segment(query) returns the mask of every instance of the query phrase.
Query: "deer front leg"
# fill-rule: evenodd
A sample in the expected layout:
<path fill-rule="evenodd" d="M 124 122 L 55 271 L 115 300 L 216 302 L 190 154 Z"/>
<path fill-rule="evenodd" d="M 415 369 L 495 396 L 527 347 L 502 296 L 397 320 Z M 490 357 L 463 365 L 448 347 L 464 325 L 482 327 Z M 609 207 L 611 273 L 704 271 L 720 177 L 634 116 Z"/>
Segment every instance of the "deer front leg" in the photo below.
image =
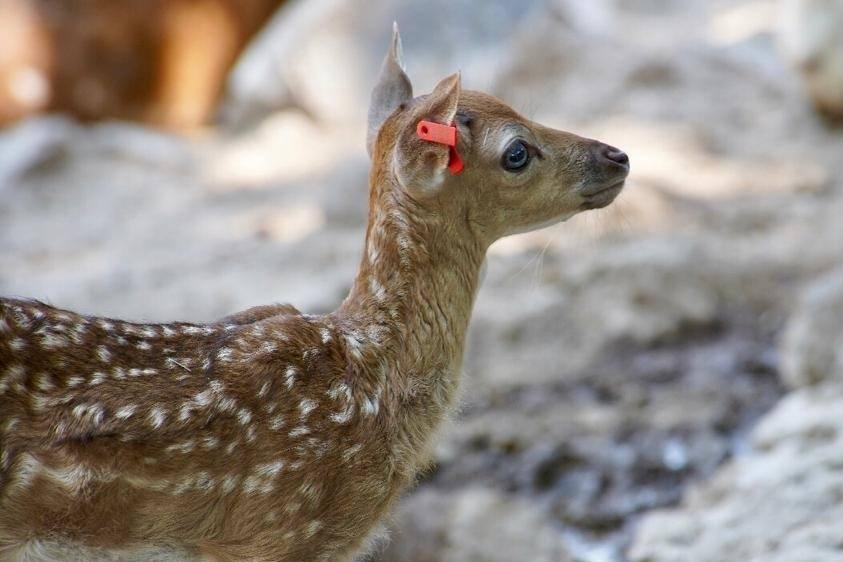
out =
<path fill-rule="evenodd" d="M 275 304 L 271 305 L 264 305 L 253 307 L 243 311 L 225 317 L 217 321 L 216 324 L 229 325 L 244 325 L 249 324 L 275 316 L 286 315 L 301 315 L 300 311 L 291 305 L 287 304 Z"/>

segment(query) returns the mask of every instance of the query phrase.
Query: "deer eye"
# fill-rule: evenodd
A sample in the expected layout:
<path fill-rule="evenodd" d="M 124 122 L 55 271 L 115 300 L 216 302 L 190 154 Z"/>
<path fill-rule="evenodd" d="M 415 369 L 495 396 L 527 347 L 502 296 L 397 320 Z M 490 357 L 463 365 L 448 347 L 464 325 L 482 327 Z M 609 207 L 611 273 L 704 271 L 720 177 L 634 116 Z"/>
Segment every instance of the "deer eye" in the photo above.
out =
<path fill-rule="evenodd" d="M 530 154 L 529 149 L 525 142 L 521 140 L 514 140 L 507 148 L 504 153 L 502 160 L 502 167 L 508 171 L 515 172 L 523 170 L 530 161 Z"/>

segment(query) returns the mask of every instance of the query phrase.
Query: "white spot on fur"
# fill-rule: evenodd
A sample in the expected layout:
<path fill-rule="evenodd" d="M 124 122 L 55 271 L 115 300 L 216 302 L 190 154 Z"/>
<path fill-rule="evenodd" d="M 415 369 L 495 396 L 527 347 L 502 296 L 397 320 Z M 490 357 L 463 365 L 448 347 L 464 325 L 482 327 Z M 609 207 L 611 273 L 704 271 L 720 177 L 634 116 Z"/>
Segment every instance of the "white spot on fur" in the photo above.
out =
<path fill-rule="evenodd" d="M 297 437 L 308 434 L 310 433 L 310 429 L 305 426 L 297 426 L 290 431 L 288 435 L 291 437 Z"/>
<path fill-rule="evenodd" d="M 220 399 L 217 405 L 218 409 L 224 412 L 233 412 L 236 408 L 236 402 L 233 398 L 227 397 L 223 397 L 225 398 Z"/>
<path fill-rule="evenodd" d="M 328 396 L 335 400 L 342 398 L 344 398 L 346 402 L 350 402 L 352 397 L 352 392 L 350 387 L 345 382 L 341 382 L 334 385 L 327 391 Z"/>
<path fill-rule="evenodd" d="M 51 376 L 47 373 L 42 373 L 37 376 L 36 385 L 39 390 L 46 392 L 55 389 L 55 384 L 54 384 Z"/>
<path fill-rule="evenodd" d="M 213 396 L 213 389 L 209 388 L 195 395 L 194 400 L 195 404 L 201 407 L 207 406 L 211 403 Z"/>
<path fill-rule="evenodd" d="M 211 450 L 217 448 L 219 445 L 219 438 L 212 436 L 207 436 L 202 439 L 202 446 L 207 450 Z"/>
<path fill-rule="evenodd" d="M 43 474 L 54 482 L 74 493 L 78 493 L 84 489 L 88 483 L 94 476 L 93 472 L 81 465 L 77 465 L 61 468 L 44 467 Z"/>
<path fill-rule="evenodd" d="M 258 393 L 258 396 L 262 398 L 266 396 L 268 393 L 271 385 L 271 381 L 268 381 L 263 383 Z"/>
<path fill-rule="evenodd" d="M 42 413 L 51 408 L 55 406 L 55 402 L 51 399 L 46 396 L 38 394 L 33 394 L 30 398 L 32 409 L 37 412 Z"/>
<path fill-rule="evenodd" d="M 233 454 L 234 451 L 239 444 L 239 440 L 235 440 L 231 442 L 226 446 L 226 453 L 230 455 Z"/>
<path fill-rule="evenodd" d="M 295 383 L 297 372 L 296 368 L 292 366 L 288 366 L 285 372 L 285 383 L 288 390 L 292 388 Z"/>
<path fill-rule="evenodd" d="M 87 419 L 94 425 L 99 425 L 103 420 L 104 414 L 104 410 L 102 406 L 98 404 L 79 404 L 73 408 L 72 413 L 79 419 Z"/>
<path fill-rule="evenodd" d="M 272 430 L 277 431 L 281 429 L 285 424 L 285 422 L 282 415 L 278 415 L 273 417 L 270 421 L 269 426 Z"/>
<path fill-rule="evenodd" d="M 322 522 L 318 520 L 314 520 L 309 523 L 306 528 L 304 534 L 306 538 L 310 538 L 314 536 L 323 526 Z"/>
<path fill-rule="evenodd" d="M 302 355 L 302 360 L 306 363 L 317 359 L 321 352 L 320 348 L 312 348 L 305 351 Z"/>
<path fill-rule="evenodd" d="M 25 370 L 23 366 L 19 364 L 15 364 L 7 368 L 4 379 L 10 382 L 14 382 L 22 379 L 25 374 Z"/>
<path fill-rule="evenodd" d="M 66 383 L 69 388 L 73 388 L 85 382 L 85 378 L 78 376 L 72 376 L 67 379 Z"/>
<path fill-rule="evenodd" d="M 283 469 L 285 462 L 279 460 L 272 463 L 268 463 L 257 466 L 255 470 L 256 473 L 265 477 L 270 478 L 277 476 L 279 472 Z"/>
<path fill-rule="evenodd" d="M 219 361 L 224 362 L 230 362 L 233 357 L 233 350 L 230 348 L 223 348 L 218 351 L 216 356 Z"/>
<path fill-rule="evenodd" d="M 256 476 L 249 476 L 244 480 L 243 485 L 243 489 L 246 494 L 251 494 L 255 492 L 259 487 L 261 483 L 259 478 Z"/>
<path fill-rule="evenodd" d="M 186 476 L 177 484 L 173 490 L 173 494 L 177 495 L 181 495 L 191 490 L 194 486 L 194 478 L 191 476 Z"/>
<path fill-rule="evenodd" d="M 187 454 L 193 451 L 195 444 L 193 440 L 188 440 L 181 443 L 172 444 L 168 446 L 165 450 L 172 453 L 175 452 L 179 452 L 183 454 Z"/>
<path fill-rule="evenodd" d="M 162 329 L 162 335 L 165 337 L 169 338 L 174 337 L 177 333 L 174 329 L 168 326 L 163 326 Z"/>
<path fill-rule="evenodd" d="M 359 334 L 355 333 L 349 333 L 344 336 L 345 343 L 348 349 L 355 358 L 359 359 L 362 357 L 363 343 Z"/>
<path fill-rule="evenodd" d="M 348 423 L 352 419 L 354 412 L 354 405 L 349 402 L 342 411 L 334 413 L 329 418 L 336 423 L 342 425 Z"/>
<path fill-rule="evenodd" d="M 97 321 L 97 325 L 103 330 L 107 332 L 110 332 L 114 330 L 114 324 L 106 320 L 102 319 L 98 320 Z"/>
<path fill-rule="evenodd" d="M 141 332 L 139 328 L 131 324 L 127 323 L 122 323 L 120 326 L 122 332 L 126 334 L 133 335 L 141 335 Z"/>
<path fill-rule="evenodd" d="M 157 333 L 155 329 L 151 326 L 147 326 L 141 332 L 144 337 L 151 338 L 157 337 Z"/>
<path fill-rule="evenodd" d="M 105 373 L 99 372 L 95 372 L 92 377 L 89 383 L 90 386 L 94 386 L 100 384 L 105 381 L 107 377 Z"/>
<path fill-rule="evenodd" d="M 52 333 L 45 333 L 41 338 L 41 346 L 46 349 L 50 350 L 65 347 L 70 343 L 64 336 Z"/>
<path fill-rule="evenodd" d="M 18 425 L 19 421 L 17 418 L 13 417 L 8 420 L 4 425 L 3 429 L 4 433 L 9 433 L 14 430 L 17 425 Z"/>
<path fill-rule="evenodd" d="M 145 341 L 141 341 L 136 344 L 136 348 L 139 350 L 144 351 L 148 351 L 152 349 L 152 345 L 149 342 Z"/>
<path fill-rule="evenodd" d="M 215 484 L 215 480 L 208 472 L 204 471 L 200 471 L 197 475 L 196 480 L 196 488 L 203 491 L 209 491 L 213 488 Z"/>
<path fill-rule="evenodd" d="M 164 426 L 166 418 L 166 412 L 163 408 L 155 407 L 149 413 L 149 418 L 150 424 L 154 429 L 158 429 Z"/>
<path fill-rule="evenodd" d="M 242 408 L 238 411 L 237 416 L 238 420 L 241 425 L 245 425 L 249 424 L 252 418 L 252 414 L 247 408 Z"/>
<path fill-rule="evenodd" d="M 128 405 L 120 408 L 115 412 L 115 418 L 123 420 L 128 419 L 133 416 L 136 410 L 136 405 Z"/>
<path fill-rule="evenodd" d="M 361 411 L 364 415 L 369 416 L 377 415 L 379 411 L 379 401 L 377 397 L 367 397 L 369 396 L 363 398 L 361 405 Z"/>
<path fill-rule="evenodd" d="M 192 407 L 189 403 L 187 404 L 183 404 L 180 409 L 179 417 L 179 421 L 183 422 L 187 422 L 192 416 Z"/>
<path fill-rule="evenodd" d="M 239 484 L 240 476 L 236 475 L 229 474 L 224 477 L 222 481 L 222 489 L 224 493 L 228 494 L 234 491 Z"/>
<path fill-rule="evenodd" d="M 13 351 L 20 351 L 24 348 L 26 344 L 25 340 L 18 338 L 13 338 L 9 343 L 9 345 Z"/>
<path fill-rule="evenodd" d="M 11 493 L 29 488 L 32 482 L 42 471 L 42 464 L 32 455 L 25 453 L 20 455 L 19 460 L 13 468 L 10 477 L 11 481 L 8 490 Z"/>
<path fill-rule="evenodd" d="M 320 332 L 321 334 L 321 339 L 323 344 L 327 344 L 328 343 L 332 340 L 332 336 L 330 330 L 327 328 L 322 328 Z"/>
<path fill-rule="evenodd" d="M 78 324 L 73 327 L 70 333 L 73 343 L 77 345 L 82 345 L 85 343 L 84 336 L 87 330 L 86 326 L 83 324 Z"/>
<path fill-rule="evenodd" d="M 302 399 L 298 406 L 300 411 L 301 417 L 303 419 L 307 418 L 310 413 L 317 407 L 317 403 L 313 400 L 305 398 L 306 399 Z"/>
<path fill-rule="evenodd" d="M 110 352 L 105 346 L 101 345 L 97 347 L 96 352 L 97 356 L 101 362 L 106 363 L 110 362 L 112 357 Z"/>

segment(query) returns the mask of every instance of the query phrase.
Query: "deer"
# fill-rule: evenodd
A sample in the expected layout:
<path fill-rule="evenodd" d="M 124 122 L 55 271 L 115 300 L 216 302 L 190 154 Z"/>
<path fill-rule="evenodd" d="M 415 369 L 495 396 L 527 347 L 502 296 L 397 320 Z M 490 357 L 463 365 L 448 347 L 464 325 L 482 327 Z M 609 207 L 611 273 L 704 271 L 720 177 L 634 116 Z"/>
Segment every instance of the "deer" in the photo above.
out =
<path fill-rule="evenodd" d="M 368 226 L 359 270 L 347 296 L 333 313 L 312 316 L 285 304 L 258 306 L 211 323 L 139 323 L 77 314 L 29 299 L 0 299 L 0 561 L 135 560 L 255 561 L 260 562 L 347 561 L 369 548 L 391 506 L 428 463 L 436 433 L 456 405 L 467 329 L 487 249 L 498 238 L 561 222 L 582 211 L 607 207 L 622 190 L 630 170 L 628 155 L 613 146 L 534 123 L 491 95 L 461 88 L 460 73 L 443 78 L 429 94 L 414 97 L 396 26 L 374 90 L 368 114 L 367 145 L 371 159 Z"/>

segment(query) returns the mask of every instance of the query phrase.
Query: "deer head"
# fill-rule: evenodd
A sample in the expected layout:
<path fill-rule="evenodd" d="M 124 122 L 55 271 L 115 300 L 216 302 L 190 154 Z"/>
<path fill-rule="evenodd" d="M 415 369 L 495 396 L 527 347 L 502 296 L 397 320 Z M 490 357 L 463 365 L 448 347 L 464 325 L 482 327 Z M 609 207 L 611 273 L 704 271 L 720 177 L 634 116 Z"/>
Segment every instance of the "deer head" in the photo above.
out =
<path fill-rule="evenodd" d="M 372 94 L 368 128 L 368 148 L 373 160 L 373 173 L 386 175 L 372 185 L 391 185 L 392 197 L 408 199 L 422 211 L 434 212 L 451 221 L 468 221 L 472 230 L 487 244 L 505 235 L 537 229 L 562 221 L 581 211 L 605 207 L 613 201 L 622 189 L 630 169 L 628 156 L 617 148 L 570 133 L 549 128 L 527 119 L 491 95 L 462 89 L 459 73 L 443 79 L 430 94 L 413 97 L 411 82 L 404 69 L 400 36 L 396 27 L 376 86 Z M 455 126 L 457 134 L 456 151 L 465 166 L 459 175 L 448 171 L 452 155 L 448 147 L 421 138 L 418 131 L 421 121 Z"/>

